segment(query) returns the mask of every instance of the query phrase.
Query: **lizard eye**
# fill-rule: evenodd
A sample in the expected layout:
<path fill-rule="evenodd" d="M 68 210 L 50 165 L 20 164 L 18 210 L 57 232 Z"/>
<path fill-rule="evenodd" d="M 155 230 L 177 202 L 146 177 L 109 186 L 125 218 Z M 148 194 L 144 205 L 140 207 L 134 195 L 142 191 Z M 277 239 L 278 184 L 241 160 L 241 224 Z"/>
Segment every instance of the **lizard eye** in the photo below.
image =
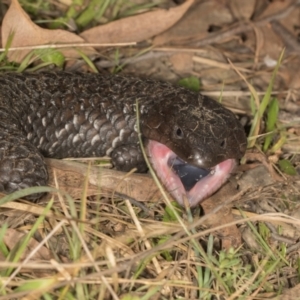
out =
<path fill-rule="evenodd" d="M 175 136 L 180 139 L 182 139 L 184 136 L 184 134 L 181 128 L 179 127 L 175 127 Z"/>

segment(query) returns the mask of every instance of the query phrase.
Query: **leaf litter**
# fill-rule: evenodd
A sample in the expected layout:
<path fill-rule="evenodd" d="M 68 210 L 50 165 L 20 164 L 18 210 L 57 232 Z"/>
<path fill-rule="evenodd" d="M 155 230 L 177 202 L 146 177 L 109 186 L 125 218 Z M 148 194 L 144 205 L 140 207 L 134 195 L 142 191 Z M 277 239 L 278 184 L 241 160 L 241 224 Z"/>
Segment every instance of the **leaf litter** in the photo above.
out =
<path fill-rule="evenodd" d="M 273 85 L 269 104 L 276 95 L 279 110 L 276 119 L 260 118 L 260 134 L 249 138 L 256 139 L 255 148 L 248 151 L 246 158 L 248 163 L 240 166 L 230 182 L 202 204 L 204 215 L 198 210 L 191 212 L 174 207 L 184 227 L 173 221 L 166 222 L 164 200 L 150 176 L 137 174 L 122 174 L 113 170 L 101 169 L 95 166 L 88 166 L 75 162 L 48 160 L 52 180 L 50 186 L 58 188 L 63 197 L 49 194 L 37 204 L 14 202 L 5 203 L 2 208 L 1 224 L 9 224 L 10 228 L 3 227 L 0 237 L 2 271 L 7 270 L 10 260 L 5 258 L 34 224 L 36 216 L 40 216 L 51 197 L 55 200 L 51 211 L 47 213 L 44 225 L 39 227 L 24 250 L 22 260 L 32 252 L 62 220 L 66 221 L 61 230 L 54 231 L 51 237 L 19 271 L 22 277 L 27 274 L 40 281 L 36 290 L 30 288 L 29 281 L 24 280 L 19 292 L 29 289 L 37 298 L 45 288 L 49 296 L 55 287 L 66 286 L 73 291 L 59 291 L 79 296 L 71 287 L 86 283 L 89 295 L 97 293 L 94 287 L 102 286 L 102 299 L 121 299 L 127 295 L 143 296 L 145 287 L 157 287 L 152 291 L 156 296 L 170 299 L 180 295 L 186 299 L 215 296 L 230 299 L 241 296 L 256 300 L 256 296 L 273 298 L 279 290 L 283 290 L 283 297 L 297 297 L 299 288 L 298 274 L 299 232 L 299 178 L 300 162 L 299 153 L 300 73 L 299 37 L 300 33 L 299 2 L 291 0 L 266 2 L 260 1 L 186 1 L 177 6 L 170 0 L 129 17 L 115 19 L 121 2 L 114 1 L 109 4 L 98 25 L 85 28 L 77 34 L 64 29 L 43 28 L 34 23 L 16 0 L 12 0 L 2 22 L 2 48 L 13 32 L 11 48 L 21 48 L 7 53 L 8 60 L 23 63 L 33 49 L 46 46 L 56 47 L 65 57 L 73 70 L 86 71 L 90 69 L 79 61 L 81 50 L 101 72 L 118 70 L 138 76 L 146 76 L 175 82 L 193 76 L 200 79 L 201 92 L 218 99 L 222 90 L 222 103 L 237 113 L 246 127 L 250 128 L 256 103 L 252 102 L 247 82 L 254 87 L 260 102 L 271 79 L 273 69 L 283 48 L 286 52 Z M 245 273 L 251 285 L 241 277 L 231 278 L 237 284 L 229 289 L 229 281 L 224 282 L 217 272 L 222 268 L 215 259 L 222 253 L 233 248 L 242 248 L 240 254 L 258 273 Z M 270 266 L 281 265 L 276 277 L 266 269 L 259 271 L 259 264 L 268 257 Z M 59 12 L 62 4 L 69 13 L 73 3 L 65 1 L 58 5 L 54 2 L 52 9 Z M 6 284 L 6 291 L 11 293 L 18 280 L 18 274 Z M 62 275 L 62 279 L 53 282 L 43 281 L 44 277 L 54 274 Z M 93 259 L 80 240 L 79 232 L 93 252 Z M 264 132 L 272 122 L 272 134 L 265 143 Z M 38 66 L 38 54 L 36 59 L 29 58 L 28 68 Z M 260 243 L 257 236 L 263 236 L 270 248 Z M 124 199 L 136 200 L 134 210 Z M 102 281 L 98 281 L 99 270 L 95 263 L 101 266 Z M 208 281 L 195 283 L 195 275 Z M 214 234 L 214 248 L 210 243 L 209 234 Z M 82 211 L 81 203 L 85 203 L 87 197 L 86 210 Z M 284 144 L 279 144 L 283 133 L 285 137 Z M 214 249 L 209 261 L 204 258 L 211 254 L 210 249 Z M 75 257 L 80 257 L 79 261 L 71 261 Z M 198 267 L 201 263 L 205 274 Z M 126 46 L 128 42 L 139 43 Z M 11 262 L 11 266 L 16 266 L 17 262 Z M 129 287 L 135 284 L 134 291 Z M 69 285 L 70 277 L 74 281 Z"/>

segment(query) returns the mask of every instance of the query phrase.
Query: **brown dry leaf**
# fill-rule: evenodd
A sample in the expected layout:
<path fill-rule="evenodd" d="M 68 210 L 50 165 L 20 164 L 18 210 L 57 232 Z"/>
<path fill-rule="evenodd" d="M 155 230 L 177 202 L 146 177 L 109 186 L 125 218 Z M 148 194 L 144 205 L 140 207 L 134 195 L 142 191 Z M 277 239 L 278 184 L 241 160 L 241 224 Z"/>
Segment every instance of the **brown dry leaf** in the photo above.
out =
<path fill-rule="evenodd" d="M 271 162 L 269 162 L 269 161 L 265 154 L 259 152 L 254 150 L 248 150 L 245 155 L 244 158 L 244 160 L 249 161 L 258 161 L 263 164 L 263 165 L 268 171 L 273 180 L 280 182 L 284 181 L 284 179 L 279 175 L 278 175 L 273 166 Z M 264 182 L 263 181 L 264 176 L 261 176 L 259 180 L 260 183 Z M 259 177 L 255 177 L 256 179 Z"/>
<path fill-rule="evenodd" d="M 212 228 L 224 225 L 222 229 L 217 230 L 218 235 L 222 240 L 222 245 L 223 249 L 228 249 L 232 247 L 236 248 L 240 246 L 242 242 L 242 238 L 241 233 L 235 225 L 227 226 L 227 224 L 235 221 L 231 210 L 232 206 L 232 202 L 228 204 L 223 206 L 220 210 L 213 214 L 206 220 L 204 224 Z M 223 203 L 229 199 L 234 197 L 237 193 L 236 187 L 231 181 L 226 184 L 216 193 L 203 202 L 201 205 L 204 211 L 205 215 L 207 215 L 212 212 L 215 208 Z"/>
<path fill-rule="evenodd" d="M 297 57 L 296 59 L 292 61 L 289 65 L 290 73 L 291 73 L 290 78 L 291 76 L 291 81 L 287 83 L 290 89 L 299 90 L 300 90 L 300 71 L 299 67 L 300 63 L 300 57 Z M 299 110 L 299 105 L 298 108 Z"/>
<path fill-rule="evenodd" d="M 24 237 L 24 233 L 23 233 L 11 228 L 8 228 L 4 236 L 3 240 L 6 245 L 10 250 L 14 248 L 19 241 Z M 54 262 L 54 257 L 51 252 L 46 246 L 43 246 L 31 257 L 30 262 L 47 262 L 51 261 Z M 47 266 L 43 267 L 42 266 L 37 269 L 29 268 L 25 266 L 19 271 L 22 273 L 26 273 L 30 272 L 34 276 L 43 277 L 51 275 L 53 272 L 53 270 L 48 268 Z M 22 254 L 21 261 L 27 258 L 30 254 L 39 244 L 39 242 L 32 238 L 31 238 L 25 250 Z M 60 259 L 64 262 L 68 261 L 66 257 L 60 255 Z M 0 261 L 4 261 L 7 259 L 1 256 Z"/>
<path fill-rule="evenodd" d="M 260 50 L 259 54 L 262 58 L 267 56 L 275 61 L 277 60 L 284 46 L 280 38 L 274 32 L 271 27 L 267 26 L 265 26 L 260 28 L 260 31 L 262 35 L 262 39 L 261 44 L 262 46 Z"/>
<path fill-rule="evenodd" d="M 237 20 L 250 20 L 254 12 L 255 7 L 256 3 L 256 0 L 241 1 L 239 0 L 230 0 L 232 1 L 228 1 L 228 6 L 229 4 L 230 9 Z"/>
<path fill-rule="evenodd" d="M 176 53 L 170 57 L 170 62 L 172 65 L 173 69 L 177 72 L 179 72 L 185 74 L 190 74 L 193 72 L 193 68 L 194 64 L 193 59 L 194 54 L 192 53 Z"/>
<path fill-rule="evenodd" d="M 279 300 L 277 299 L 284 300 L 295 300 L 299 299 L 300 289 L 300 284 L 297 284 L 297 285 L 289 289 L 284 289 L 282 294 L 278 297 L 270 298 L 270 300 Z"/>
<path fill-rule="evenodd" d="M 126 42 L 139 42 L 152 37 L 166 30 L 175 24 L 179 20 L 180 20 L 187 10 L 193 4 L 194 0 L 187 0 L 185 3 L 177 7 L 166 10 L 164 9 L 160 9 L 146 13 L 118 20 L 105 25 L 101 25 L 82 32 L 80 36 L 90 43 L 103 43 Z"/>
<path fill-rule="evenodd" d="M 2 27 L 2 45 L 5 46 L 10 34 L 14 33 L 14 35 L 11 47 L 18 47 L 42 45 L 65 44 L 74 44 L 85 43 L 84 39 L 74 34 L 64 30 L 55 30 L 43 29 L 32 22 L 30 18 L 22 8 L 17 0 L 12 0 L 9 8 L 3 20 Z M 31 50 L 23 50 L 13 51 L 8 53 L 8 57 L 9 59 L 20 63 Z M 77 49 L 66 48 L 59 50 L 68 58 L 75 58 L 80 56 L 76 50 Z M 81 46 L 80 50 L 87 54 L 91 54 L 93 52 L 93 48 L 82 48 Z"/>
<path fill-rule="evenodd" d="M 241 190 L 254 189 L 256 190 L 265 186 L 267 186 L 275 183 L 277 181 L 272 178 L 272 176 L 267 167 L 261 164 L 245 165 L 247 164 L 239 166 L 239 170 L 241 170 L 246 169 L 246 173 L 245 171 L 242 176 L 238 181 L 239 189 Z"/>
<path fill-rule="evenodd" d="M 274 1 L 270 2 L 266 8 L 257 20 L 260 20 L 268 16 L 276 15 L 277 14 L 283 11 L 288 7 L 295 1 L 293 0 L 286 0 L 284 1 Z"/>
<path fill-rule="evenodd" d="M 233 18 L 227 6 L 220 1 L 214 0 L 198 3 L 190 10 L 185 15 L 177 24 L 165 32 L 157 36 L 154 40 L 154 45 L 160 45 L 172 42 L 179 44 L 180 43 L 197 38 L 198 39 L 206 37 L 209 33 L 210 26 L 222 26 L 225 24 L 229 24 L 233 22 Z"/>
<path fill-rule="evenodd" d="M 8 228 L 4 236 L 4 241 L 7 246 L 9 249 L 13 249 L 16 245 L 24 236 L 24 234 L 14 229 Z M 53 258 L 49 249 L 44 246 L 43 246 L 37 251 L 39 252 L 35 253 L 31 260 L 43 260 L 48 261 Z M 39 245 L 39 242 L 32 238 L 29 242 L 25 251 L 23 252 L 22 259 L 26 258 L 30 253 L 33 250 Z"/>
<path fill-rule="evenodd" d="M 293 11 L 284 18 L 280 20 L 281 25 L 285 27 L 290 33 L 294 35 L 294 36 L 296 40 L 299 31 L 300 25 L 300 20 L 299 15 L 300 11 L 300 7 L 298 6 L 296 9 L 292 10 Z"/>
<path fill-rule="evenodd" d="M 284 68 L 281 68 L 279 75 L 280 75 L 280 79 L 284 82 L 285 86 L 290 88 L 288 89 L 296 91 L 299 90 L 300 92 L 300 71 L 299 67 L 300 63 L 300 56 L 295 56 L 291 58 L 290 59 L 290 60 L 285 63 Z M 299 118 L 299 111 L 300 109 L 299 104 L 296 103 L 293 107 L 293 104 L 289 101 L 284 103 L 285 107 L 285 110 L 291 110 L 294 114 L 295 115 L 291 118 L 288 118 L 287 122 L 292 122 L 293 118 Z M 291 103 L 291 107 L 287 108 L 287 105 L 290 105 Z M 299 99 L 299 97 L 296 98 Z"/>

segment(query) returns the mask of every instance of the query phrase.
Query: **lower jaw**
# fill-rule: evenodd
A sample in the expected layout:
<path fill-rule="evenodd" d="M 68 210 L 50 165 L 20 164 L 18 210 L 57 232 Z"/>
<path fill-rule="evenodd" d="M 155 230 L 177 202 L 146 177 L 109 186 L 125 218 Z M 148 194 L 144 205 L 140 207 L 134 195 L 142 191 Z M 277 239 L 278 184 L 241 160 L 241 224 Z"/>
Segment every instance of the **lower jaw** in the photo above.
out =
<path fill-rule="evenodd" d="M 162 183 L 168 191 L 179 204 L 183 206 L 187 203 L 190 207 L 194 207 L 217 191 L 226 181 L 236 166 L 236 160 L 232 159 L 228 159 L 222 162 L 213 168 L 212 167 L 212 172 L 199 181 L 188 191 L 186 191 L 180 179 L 174 171 L 168 164 L 170 160 L 176 156 L 169 148 L 164 145 L 152 140 L 148 141 L 147 149 L 151 164 L 157 175 Z"/>
<path fill-rule="evenodd" d="M 219 164 L 215 167 L 213 176 L 210 174 L 198 182 L 190 191 L 186 191 L 181 197 L 180 204 L 183 206 L 185 198 L 187 199 L 190 207 L 194 207 L 206 199 L 217 191 L 227 180 L 237 165 L 236 160 L 229 159 Z M 179 202 L 179 198 L 176 198 L 178 202 Z"/>

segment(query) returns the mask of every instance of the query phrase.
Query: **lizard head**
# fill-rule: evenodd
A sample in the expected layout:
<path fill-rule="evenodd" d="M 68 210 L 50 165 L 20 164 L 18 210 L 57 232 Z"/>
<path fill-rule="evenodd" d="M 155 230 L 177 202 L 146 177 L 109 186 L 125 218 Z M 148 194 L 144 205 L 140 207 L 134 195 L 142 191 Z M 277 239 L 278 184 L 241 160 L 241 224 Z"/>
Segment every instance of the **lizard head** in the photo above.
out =
<path fill-rule="evenodd" d="M 219 103 L 209 98 L 191 92 L 171 97 L 172 104 L 161 101 L 151 112 L 143 116 L 141 123 L 141 131 L 146 140 L 146 148 L 152 165 L 163 184 L 178 202 L 183 205 L 184 197 L 188 198 L 189 206 L 195 206 L 216 191 L 228 178 L 235 167 L 237 162 L 245 153 L 247 142 L 244 130 L 234 114 Z"/>

